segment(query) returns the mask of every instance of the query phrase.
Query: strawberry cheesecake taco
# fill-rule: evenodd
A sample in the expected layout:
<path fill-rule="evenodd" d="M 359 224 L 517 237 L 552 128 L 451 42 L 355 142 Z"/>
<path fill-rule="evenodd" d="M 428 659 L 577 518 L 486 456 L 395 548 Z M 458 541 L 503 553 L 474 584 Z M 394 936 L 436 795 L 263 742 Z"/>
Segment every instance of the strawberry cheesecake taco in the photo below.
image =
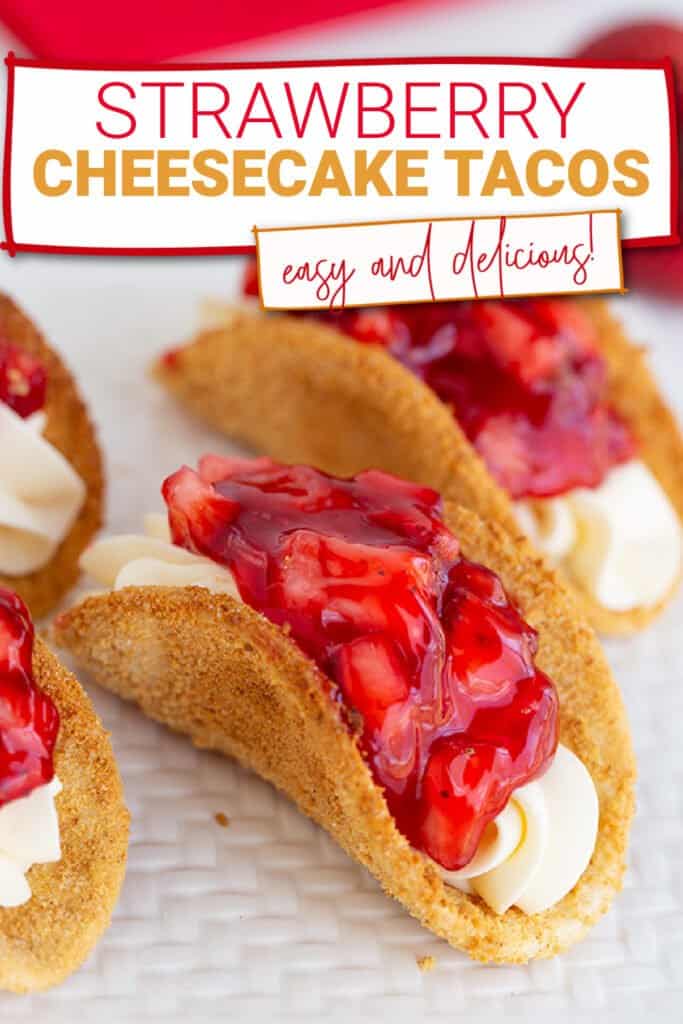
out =
<path fill-rule="evenodd" d="M 98 529 L 102 517 L 103 479 L 101 457 L 92 424 L 71 374 L 23 312 L 7 296 L 0 294 L 0 586 L 10 587 L 22 596 L 36 618 L 44 616 L 53 608 L 78 578 L 78 558 Z"/>
<path fill-rule="evenodd" d="M 101 589 L 58 617 L 53 638 L 101 683 L 200 746 L 235 757 L 282 790 L 378 878 L 384 888 L 432 931 L 481 961 L 516 962 L 555 955 L 575 943 L 608 908 L 621 883 L 634 800 L 634 759 L 623 704 L 593 631 L 583 621 L 571 596 L 525 542 L 419 485 L 375 469 L 342 479 L 303 465 L 206 455 L 195 470 L 184 466 L 162 484 L 167 515 L 147 517 L 144 533 L 100 539 L 83 555 L 82 566 Z"/>
<path fill-rule="evenodd" d="M 25 992 L 45 989 L 63 980 L 85 960 L 109 922 L 124 875 L 128 837 L 128 816 L 109 739 L 83 690 L 35 634 L 27 608 L 18 595 L 0 587 L 0 991 Z"/>
<path fill-rule="evenodd" d="M 185 406 L 217 428 L 279 458 L 310 463 L 333 473 L 347 474 L 375 466 L 431 486 L 482 516 L 500 521 L 511 533 L 523 532 L 563 575 L 595 626 L 605 632 L 626 632 L 644 626 L 662 609 L 678 585 L 682 566 L 683 443 L 679 429 L 649 372 L 643 351 L 631 344 L 602 301 L 541 299 L 443 303 L 264 317 L 256 307 L 214 309 L 215 328 L 205 330 L 190 344 L 167 353 L 154 368 L 157 377 Z M 251 266 L 245 280 L 245 294 L 253 297 L 259 289 Z"/>

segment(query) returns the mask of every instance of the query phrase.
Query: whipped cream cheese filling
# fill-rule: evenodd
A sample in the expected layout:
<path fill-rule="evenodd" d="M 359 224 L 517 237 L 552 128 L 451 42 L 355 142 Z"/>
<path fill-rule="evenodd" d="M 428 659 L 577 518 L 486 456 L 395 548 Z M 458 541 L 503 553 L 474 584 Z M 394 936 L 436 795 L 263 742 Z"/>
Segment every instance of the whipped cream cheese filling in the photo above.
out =
<path fill-rule="evenodd" d="M 617 612 L 655 605 L 666 597 L 678 579 L 683 558 L 683 537 L 679 518 L 667 496 L 649 469 L 640 460 L 633 460 L 611 470 L 601 485 L 594 489 L 579 488 L 561 497 L 517 502 L 516 510 L 519 523 L 537 547 L 555 562 L 562 563 L 602 607 Z"/>
<path fill-rule="evenodd" d="M 8 908 L 21 906 L 31 899 L 31 889 L 26 874 L 33 865 L 57 862 L 61 859 L 61 849 L 59 827 L 55 799 L 63 787 L 56 776 L 50 783 L 39 787 L 26 796 L 13 801 L 0 808 L 0 907 Z"/>
<path fill-rule="evenodd" d="M 497 913 L 503 914 L 513 905 L 528 914 L 540 913 L 559 902 L 575 885 L 589 864 L 597 838 L 599 807 L 595 786 L 585 766 L 568 748 L 560 745 L 549 769 L 541 778 L 515 791 L 502 812 L 487 828 L 475 856 L 466 867 L 458 871 L 449 871 L 436 864 L 437 869 L 445 882 L 467 893 L 478 895 Z"/>
<path fill-rule="evenodd" d="M 241 600 L 235 581 L 229 570 L 204 557 L 196 555 L 172 544 L 166 518 L 160 514 L 145 517 L 145 535 L 132 534 L 116 536 L 96 542 L 81 556 L 81 568 L 103 586 L 115 590 L 130 586 L 202 586 L 214 593 L 226 593 L 237 600 Z"/>
<path fill-rule="evenodd" d="M 0 402 L 0 573 L 9 576 L 21 576 L 39 570 L 49 562 L 56 549 L 69 532 L 81 509 L 86 495 L 85 485 L 62 454 L 41 436 L 45 425 L 45 414 L 39 413 L 24 420 L 5 404 Z"/>

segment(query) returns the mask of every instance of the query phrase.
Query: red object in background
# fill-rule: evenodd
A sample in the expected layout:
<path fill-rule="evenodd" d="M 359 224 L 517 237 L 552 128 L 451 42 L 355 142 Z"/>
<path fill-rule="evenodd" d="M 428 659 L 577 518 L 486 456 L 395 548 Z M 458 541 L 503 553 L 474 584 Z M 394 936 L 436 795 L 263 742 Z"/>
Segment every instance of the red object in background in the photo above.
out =
<path fill-rule="evenodd" d="M 299 0 L 295 3 L 261 1 L 257 4 L 228 3 L 222 0 L 205 3 L 195 10 L 179 0 L 172 0 L 164 4 L 147 4 L 134 0 L 117 0 L 116 6 L 106 18 L 100 6 L 81 0 L 51 5 L 43 0 L 0 0 L 0 18 L 36 57 L 62 62 L 123 63 L 156 61 L 202 53 L 254 39 L 392 5 L 392 0 L 334 0 L 324 5 L 318 0 Z"/>
<path fill-rule="evenodd" d="M 648 61 L 668 57 L 673 61 L 675 79 L 680 151 L 679 167 L 681 176 L 678 232 L 683 240 L 683 25 L 664 22 L 632 22 L 595 38 L 587 43 L 576 55 L 580 59 L 619 61 Z M 683 301 L 683 241 L 676 246 L 631 250 L 624 253 L 626 282 L 630 287 L 645 288 Z"/>

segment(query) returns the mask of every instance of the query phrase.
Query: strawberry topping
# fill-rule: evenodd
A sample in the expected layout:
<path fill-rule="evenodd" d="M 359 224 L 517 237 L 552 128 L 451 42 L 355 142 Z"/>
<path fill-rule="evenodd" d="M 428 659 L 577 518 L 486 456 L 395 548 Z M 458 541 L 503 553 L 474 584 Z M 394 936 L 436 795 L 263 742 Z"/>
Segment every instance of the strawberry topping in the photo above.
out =
<path fill-rule="evenodd" d="M 46 397 L 47 377 L 45 369 L 37 359 L 25 351 L 0 337 L 0 401 L 7 405 L 23 419 L 44 408 Z"/>
<path fill-rule="evenodd" d="M 10 591 L 0 589 L 0 807 L 9 802 L 28 795 L 36 788 L 51 781 L 54 775 L 53 754 L 59 727 L 59 715 L 51 699 L 34 684 L 32 673 L 34 630 L 28 611 L 19 597 Z"/>
<path fill-rule="evenodd" d="M 258 268 L 256 260 L 250 260 L 246 267 L 242 284 L 243 288 L 243 292 L 246 296 L 258 298 L 259 294 Z"/>
<path fill-rule="evenodd" d="M 495 573 L 462 557 L 457 540 L 443 523 L 440 497 L 433 490 L 372 470 L 345 481 L 308 467 L 279 465 L 267 459 L 245 460 L 206 456 L 196 472 L 186 466 L 167 479 L 163 487 L 174 543 L 231 569 L 243 600 L 277 625 L 286 626 L 292 638 L 335 684 L 352 721 L 361 716 L 360 748 L 402 834 L 448 869 L 459 869 L 473 857 L 485 826 L 502 810 L 513 791 L 543 773 L 552 760 L 557 745 L 558 699 L 554 684 L 534 665 L 537 635 L 514 608 Z"/>
<path fill-rule="evenodd" d="M 349 309 L 300 314 L 322 320 L 360 342 L 380 345 L 420 378 L 448 405 L 493 475 L 513 498 L 555 496 L 579 487 L 597 487 L 613 466 L 632 459 L 636 449 L 634 436 L 608 402 L 606 365 L 598 350 L 593 325 L 576 304 L 569 301 L 541 299 L 441 303 L 365 309 Z M 249 270 L 243 286 L 251 295 L 257 284 Z"/>

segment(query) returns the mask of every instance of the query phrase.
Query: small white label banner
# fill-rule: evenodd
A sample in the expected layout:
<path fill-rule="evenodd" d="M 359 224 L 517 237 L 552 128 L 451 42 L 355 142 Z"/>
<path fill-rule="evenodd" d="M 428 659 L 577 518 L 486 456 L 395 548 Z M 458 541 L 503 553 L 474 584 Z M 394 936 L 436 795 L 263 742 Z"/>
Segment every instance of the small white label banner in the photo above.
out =
<path fill-rule="evenodd" d="M 484 298 L 624 292 L 618 210 L 601 210 L 567 214 L 435 219 L 281 228 L 255 228 L 261 300 L 265 310 L 317 309 Z"/>

